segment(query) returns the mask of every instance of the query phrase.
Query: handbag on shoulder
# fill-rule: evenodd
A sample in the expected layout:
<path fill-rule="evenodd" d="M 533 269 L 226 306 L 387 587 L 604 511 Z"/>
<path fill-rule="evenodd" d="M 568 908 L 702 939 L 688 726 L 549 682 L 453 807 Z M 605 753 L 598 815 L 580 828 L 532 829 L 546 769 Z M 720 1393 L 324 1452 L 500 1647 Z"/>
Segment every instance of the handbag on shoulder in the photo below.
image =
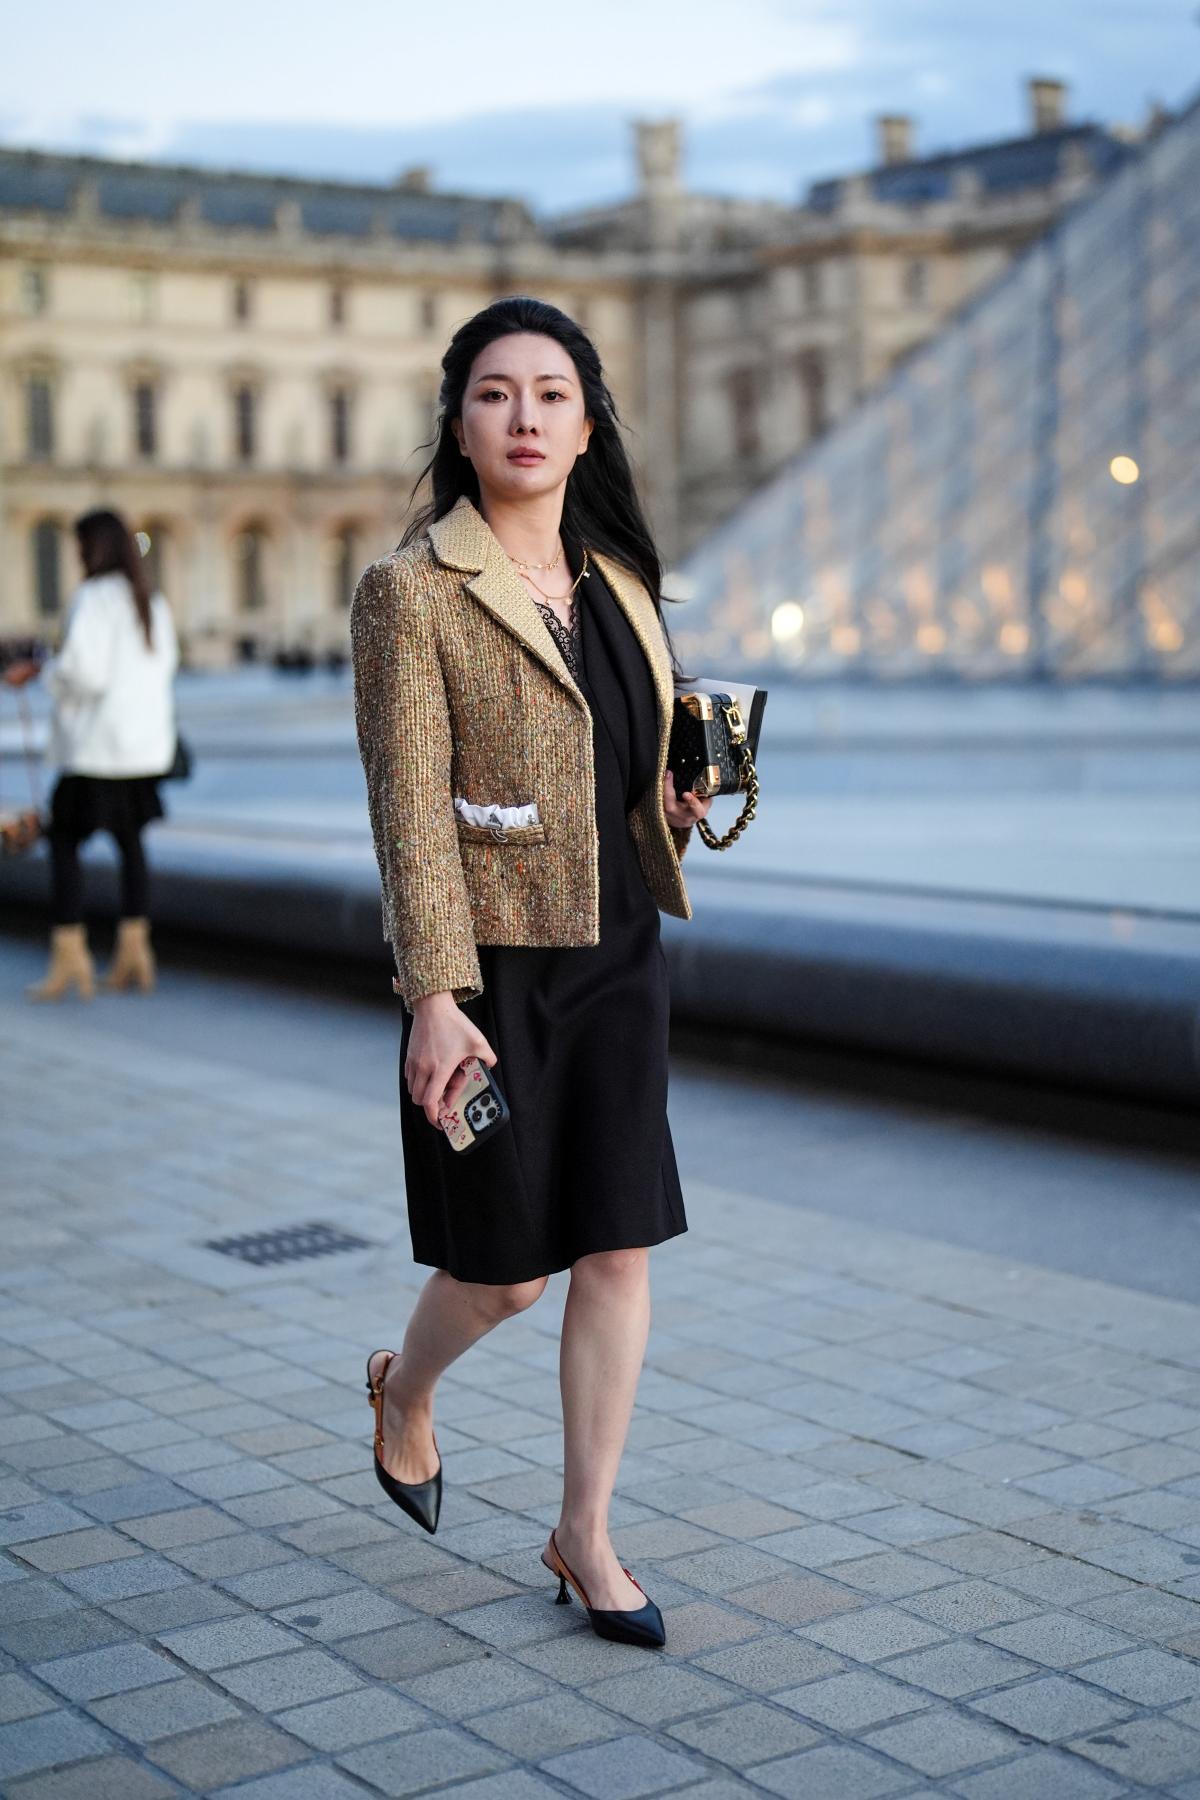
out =
<path fill-rule="evenodd" d="M 743 792 L 747 798 L 735 823 L 720 839 L 702 819 L 696 825 L 702 840 L 709 849 L 727 850 L 756 815 L 759 787 L 755 764 L 767 691 L 749 684 L 705 679 L 691 683 L 677 683 L 668 756 L 677 794 L 691 791 L 704 798 L 722 793 Z"/>

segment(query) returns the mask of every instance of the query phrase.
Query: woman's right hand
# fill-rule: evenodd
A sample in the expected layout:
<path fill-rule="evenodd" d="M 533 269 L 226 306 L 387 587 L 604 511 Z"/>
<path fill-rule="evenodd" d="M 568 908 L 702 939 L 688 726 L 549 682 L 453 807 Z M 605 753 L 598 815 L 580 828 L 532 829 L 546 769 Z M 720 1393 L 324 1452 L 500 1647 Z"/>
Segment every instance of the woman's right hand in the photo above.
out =
<path fill-rule="evenodd" d="M 486 1039 L 460 1009 L 449 991 L 442 991 L 416 1000 L 404 1071 L 406 1084 L 413 1102 L 422 1107 L 431 1125 L 438 1126 L 439 1113 L 451 1105 L 466 1082 L 459 1066 L 465 1058 L 474 1056 L 489 1069 L 499 1060 Z"/>
<path fill-rule="evenodd" d="M 19 687 L 36 678 L 40 672 L 40 663 L 30 659 L 22 659 L 9 664 L 4 671 L 4 679 L 8 685 Z"/>

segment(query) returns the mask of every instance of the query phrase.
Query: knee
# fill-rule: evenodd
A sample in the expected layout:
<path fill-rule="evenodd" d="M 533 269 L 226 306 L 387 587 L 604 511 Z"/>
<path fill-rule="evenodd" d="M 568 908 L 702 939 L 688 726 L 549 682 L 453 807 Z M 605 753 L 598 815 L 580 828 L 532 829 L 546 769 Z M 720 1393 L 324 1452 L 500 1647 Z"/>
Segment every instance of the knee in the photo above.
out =
<path fill-rule="evenodd" d="M 542 1294 L 547 1284 L 548 1276 L 521 1283 L 480 1286 L 478 1290 L 485 1310 L 498 1322 L 516 1315 L 530 1308 Z"/>
<path fill-rule="evenodd" d="M 605 1252 L 593 1253 L 578 1259 L 571 1269 L 571 1284 L 612 1293 L 615 1289 L 636 1290 L 645 1283 L 648 1272 L 648 1250 L 643 1247 Z"/>

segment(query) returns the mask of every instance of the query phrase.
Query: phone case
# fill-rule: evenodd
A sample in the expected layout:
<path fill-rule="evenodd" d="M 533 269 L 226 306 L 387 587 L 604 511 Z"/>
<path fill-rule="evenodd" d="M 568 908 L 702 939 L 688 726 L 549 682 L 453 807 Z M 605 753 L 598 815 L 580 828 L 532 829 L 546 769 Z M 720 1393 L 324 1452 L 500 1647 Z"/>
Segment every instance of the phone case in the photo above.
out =
<path fill-rule="evenodd" d="M 510 1115 L 508 1106 L 491 1070 L 482 1065 L 478 1058 L 470 1057 L 458 1066 L 467 1073 L 466 1085 L 460 1090 L 453 1107 L 439 1114 L 439 1122 L 452 1149 L 460 1153 L 469 1152 L 493 1136 L 508 1122 Z"/>

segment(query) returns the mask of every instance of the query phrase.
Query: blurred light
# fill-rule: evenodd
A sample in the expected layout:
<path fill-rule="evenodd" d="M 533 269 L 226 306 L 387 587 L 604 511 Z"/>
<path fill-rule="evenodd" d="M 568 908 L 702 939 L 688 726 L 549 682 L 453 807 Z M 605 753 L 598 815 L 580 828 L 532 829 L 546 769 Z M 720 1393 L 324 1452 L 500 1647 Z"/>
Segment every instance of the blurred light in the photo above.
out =
<path fill-rule="evenodd" d="M 804 628 L 805 618 L 803 607 L 795 602 L 787 601 L 776 606 L 771 616 L 770 627 L 772 637 L 778 642 L 786 642 L 798 636 Z"/>
<path fill-rule="evenodd" d="M 1022 621 L 1009 619 L 1002 625 L 999 635 L 999 641 L 1002 651 L 1011 655 L 1019 655 L 1029 647 L 1029 629 Z"/>
<path fill-rule="evenodd" d="M 830 641 L 833 649 L 836 653 L 848 655 L 856 653 L 860 649 L 861 636 L 857 626 L 846 624 L 839 624 L 832 629 Z"/>
<path fill-rule="evenodd" d="M 150 551 L 152 540 L 148 533 L 144 531 L 137 531 L 134 535 L 135 541 L 142 556 L 145 557 Z"/>
<path fill-rule="evenodd" d="M 1150 636 L 1155 649 L 1169 653 L 1178 651 L 1183 645 L 1183 633 L 1177 621 L 1169 616 L 1165 616 L 1156 620 L 1150 627 Z"/>
<path fill-rule="evenodd" d="M 1116 482 L 1126 485 L 1134 483 L 1139 479 L 1140 471 L 1137 463 L 1133 458 L 1123 455 L 1117 455 L 1112 458 L 1109 465 L 1110 473 Z"/>
<path fill-rule="evenodd" d="M 935 654 L 945 649 L 946 639 L 945 632 L 941 625 L 934 622 L 924 622 L 917 628 L 916 639 L 918 648 L 926 653 Z"/>

